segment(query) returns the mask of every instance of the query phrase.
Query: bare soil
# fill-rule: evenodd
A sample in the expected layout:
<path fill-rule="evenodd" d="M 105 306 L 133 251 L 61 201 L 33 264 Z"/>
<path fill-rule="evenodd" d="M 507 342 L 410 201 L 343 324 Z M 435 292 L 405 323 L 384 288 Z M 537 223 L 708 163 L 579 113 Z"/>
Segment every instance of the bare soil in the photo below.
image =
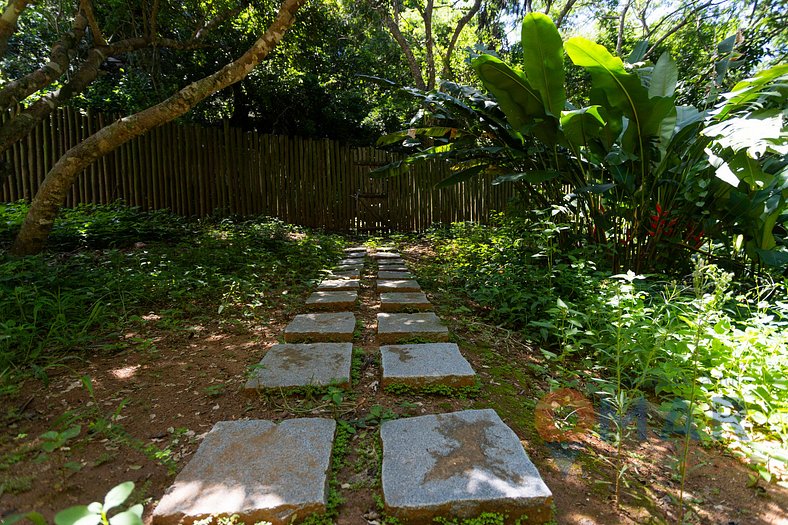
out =
<path fill-rule="evenodd" d="M 583 525 L 676 523 L 679 486 L 674 462 L 682 444 L 660 438 L 652 427 L 644 440 L 633 438 L 624 446 L 627 466 L 618 509 L 613 497 L 615 451 L 609 443 L 590 431 L 574 444 L 545 444 L 532 425 L 535 401 L 550 390 L 548 379 L 539 369 L 539 353 L 510 332 L 477 321 L 471 316 L 455 316 L 439 290 L 425 289 L 468 359 L 481 376 L 482 390 L 477 398 L 387 394 L 380 390 L 374 320 L 378 307 L 369 264 L 361 288 L 357 317 L 364 323 L 353 345 L 364 350 L 360 379 L 339 406 L 319 395 L 298 397 L 273 394 L 250 399 L 241 392 L 249 367 L 259 361 L 270 346 L 280 340 L 285 325 L 298 311 L 287 305 L 303 304 L 306 297 L 290 298 L 254 321 L 232 322 L 221 320 L 172 326 L 162 322 L 161 313 L 152 312 L 133 330 L 121 335 L 128 347 L 116 352 L 98 351 L 84 361 L 73 361 L 52 375 L 49 384 L 29 379 L 15 395 L 2 399 L 0 434 L 0 481 L 6 488 L 0 499 L 0 517 L 35 509 L 51 519 L 57 511 L 72 505 L 102 500 L 108 488 L 131 479 L 137 487 L 132 500 L 145 504 L 146 525 L 153 508 L 198 446 L 203 435 L 218 421 L 246 418 L 278 420 L 306 415 L 341 418 L 357 425 L 344 466 L 337 476 L 343 502 L 336 522 L 343 525 L 380 523 L 377 421 L 371 416 L 389 410 L 401 417 L 474 408 L 494 408 L 517 433 L 554 494 L 557 523 Z M 788 490 L 772 484 L 751 484 L 749 468 L 722 450 L 691 447 L 692 469 L 686 482 L 687 522 L 703 524 L 788 524 Z M 48 455 L 42 452 L 40 434 L 76 424 L 81 427 L 79 436 Z M 402 253 L 413 261 L 426 254 L 423 246 Z M 92 397 L 81 380 L 87 375 L 93 387 Z"/>

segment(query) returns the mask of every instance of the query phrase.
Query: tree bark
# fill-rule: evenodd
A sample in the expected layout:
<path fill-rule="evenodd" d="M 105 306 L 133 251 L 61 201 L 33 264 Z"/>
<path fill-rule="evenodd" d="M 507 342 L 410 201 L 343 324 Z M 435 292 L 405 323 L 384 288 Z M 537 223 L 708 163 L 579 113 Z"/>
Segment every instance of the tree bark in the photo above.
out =
<path fill-rule="evenodd" d="M 443 68 L 441 75 L 444 79 L 453 79 L 453 73 L 451 67 L 451 60 L 456 43 L 462 30 L 478 12 L 481 8 L 482 0 L 476 0 L 471 8 L 458 22 L 446 51 Z"/>
<path fill-rule="evenodd" d="M 432 27 L 432 19 L 434 0 L 427 0 L 425 8 L 421 13 L 425 26 L 426 67 L 427 71 L 427 89 L 431 90 L 435 88 L 436 72 L 434 57 L 434 41 Z"/>
<path fill-rule="evenodd" d="M 19 79 L 7 84 L 0 89 L 0 110 L 8 108 L 51 83 L 65 73 L 71 60 L 70 55 L 82 39 L 88 23 L 86 17 L 78 11 L 75 17 L 71 30 L 62 37 L 52 48 L 49 62 L 42 67 Z"/>
<path fill-rule="evenodd" d="M 21 13 L 27 6 L 30 0 L 9 0 L 6 7 L 0 16 L 0 57 L 4 54 L 7 48 L 7 43 L 9 38 L 16 31 L 18 18 Z"/>
<path fill-rule="evenodd" d="M 242 79 L 269 54 L 295 20 L 295 13 L 308 0 L 283 0 L 276 18 L 261 37 L 239 58 L 212 74 L 188 85 L 166 100 L 131 116 L 123 118 L 95 133 L 65 153 L 48 173 L 35 197 L 11 250 L 14 255 L 29 255 L 41 252 L 52 227 L 55 218 L 77 176 L 94 161 L 121 145 L 153 128 L 168 122 L 189 111 L 192 107 L 212 94 Z"/>
<path fill-rule="evenodd" d="M 390 14 L 385 6 L 379 9 L 379 11 L 387 28 L 392 35 L 399 46 L 402 50 L 405 56 L 415 84 L 418 89 L 422 90 L 426 90 L 427 86 L 422 73 L 421 68 L 410 46 L 399 28 L 397 21 Z"/>
<path fill-rule="evenodd" d="M 625 27 L 626 16 L 628 11 L 632 4 L 632 0 L 628 0 L 622 10 L 620 15 L 618 32 L 617 36 L 616 51 L 617 56 L 621 56 L 622 52 L 623 44 L 623 39 Z"/>

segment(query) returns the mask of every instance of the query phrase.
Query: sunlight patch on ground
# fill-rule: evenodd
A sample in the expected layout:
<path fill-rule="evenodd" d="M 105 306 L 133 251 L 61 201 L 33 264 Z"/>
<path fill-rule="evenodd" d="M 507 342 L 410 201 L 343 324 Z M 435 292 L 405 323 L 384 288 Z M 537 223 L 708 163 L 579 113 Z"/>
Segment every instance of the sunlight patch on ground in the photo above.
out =
<path fill-rule="evenodd" d="M 115 369 L 110 371 L 111 375 L 118 379 L 128 379 L 134 376 L 140 367 L 142 365 L 134 365 Z"/>

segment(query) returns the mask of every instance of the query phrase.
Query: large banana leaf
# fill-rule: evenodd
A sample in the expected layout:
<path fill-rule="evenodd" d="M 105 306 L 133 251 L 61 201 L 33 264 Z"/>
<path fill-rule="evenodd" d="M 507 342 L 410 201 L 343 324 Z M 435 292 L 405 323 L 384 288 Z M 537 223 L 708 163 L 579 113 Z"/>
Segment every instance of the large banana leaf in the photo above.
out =
<path fill-rule="evenodd" d="M 539 13 L 530 13 L 524 17 L 522 25 L 523 70 L 529 84 L 537 90 L 543 102 L 547 114 L 559 118 L 566 105 L 566 95 L 564 85 L 565 77 L 563 60 L 564 56 L 563 41 L 553 21 L 546 15 Z"/>
<path fill-rule="evenodd" d="M 664 52 L 658 60 L 652 71 L 648 92 L 650 97 L 673 97 L 678 79 L 678 68 L 675 62 L 666 51 Z"/>
<path fill-rule="evenodd" d="M 606 124 L 606 121 L 600 112 L 601 106 L 597 105 L 593 105 L 577 110 L 563 112 L 560 120 L 564 136 L 576 147 L 587 146 L 590 139 L 599 137 L 601 131 Z"/>
<path fill-rule="evenodd" d="M 497 58 L 490 55 L 482 55 L 472 60 L 472 66 L 485 87 L 493 94 L 512 127 L 519 132 L 532 122 L 536 118 L 543 118 L 545 114 L 544 104 L 536 91 L 521 72 L 514 69 Z"/>
<path fill-rule="evenodd" d="M 622 140 L 622 145 L 628 153 L 634 153 L 642 157 L 646 154 L 647 145 L 650 138 L 658 136 L 661 129 L 663 119 L 670 115 L 675 107 L 671 98 L 658 96 L 651 98 L 637 75 L 629 73 L 625 70 L 621 59 L 612 55 L 602 46 L 581 37 L 573 37 L 565 42 L 565 48 L 573 63 L 586 69 L 591 74 L 593 87 L 596 93 L 604 93 L 605 100 L 609 106 L 622 112 L 630 120 Z"/>

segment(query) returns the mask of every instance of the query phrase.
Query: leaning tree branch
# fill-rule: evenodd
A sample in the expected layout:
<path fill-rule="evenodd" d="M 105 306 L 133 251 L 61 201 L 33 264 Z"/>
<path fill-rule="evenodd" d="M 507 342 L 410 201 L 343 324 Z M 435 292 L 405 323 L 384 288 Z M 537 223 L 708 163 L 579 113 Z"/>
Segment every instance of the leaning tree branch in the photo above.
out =
<path fill-rule="evenodd" d="M 80 0 L 80 8 L 86 17 L 91 31 L 94 46 L 104 46 L 108 44 L 96 20 L 95 14 L 91 0 Z"/>
<path fill-rule="evenodd" d="M 626 15 L 631 6 L 633 0 L 628 0 L 621 12 L 619 20 L 619 26 L 617 35 L 616 52 L 617 56 L 621 56 L 622 52 L 623 42 L 623 36 L 625 27 Z"/>
<path fill-rule="evenodd" d="M 22 12 L 32 0 L 9 0 L 0 17 L 0 56 L 4 54 L 7 48 L 7 43 L 9 38 L 16 31 L 18 18 Z"/>
<path fill-rule="evenodd" d="M 52 227 L 53 221 L 64 202 L 67 193 L 80 173 L 94 161 L 125 143 L 153 128 L 171 121 L 187 112 L 197 104 L 214 93 L 239 81 L 251 72 L 281 40 L 287 30 L 294 23 L 296 11 L 308 0 L 284 0 L 275 19 L 261 37 L 239 58 L 212 74 L 193 82 L 162 102 L 128 117 L 123 118 L 103 128 L 70 149 L 59 159 L 48 173 L 33 200 L 28 213 L 12 248 L 12 254 L 21 255 L 40 253 Z"/>
<path fill-rule="evenodd" d="M 421 69 L 410 46 L 401 31 L 397 23 L 385 6 L 378 6 L 378 10 L 386 27 L 389 31 L 405 55 L 408 65 L 417 88 L 423 90 L 427 89 Z"/>
<path fill-rule="evenodd" d="M 432 27 L 432 17 L 434 4 L 434 0 L 427 0 L 425 8 L 421 13 L 425 25 L 426 53 L 427 85 L 427 89 L 430 90 L 434 89 L 435 85 L 436 71 L 434 59 L 434 41 Z"/>
<path fill-rule="evenodd" d="M 49 62 L 42 67 L 19 79 L 4 85 L 0 90 L 0 111 L 7 109 L 37 91 L 48 85 L 65 73 L 71 60 L 70 55 L 83 37 L 87 23 L 86 17 L 79 11 L 74 20 L 71 31 L 67 32 L 52 48 Z"/>
<path fill-rule="evenodd" d="M 445 55 L 442 76 L 445 80 L 453 78 L 453 73 L 451 67 L 451 60 L 456 44 L 461 32 L 477 13 L 480 9 L 483 0 L 475 0 L 475 2 L 467 13 L 458 21 L 449 43 Z"/>
<path fill-rule="evenodd" d="M 712 5 L 713 1 L 710 1 L 697 7 L 684 17 L 682 21 L 675 25 L 658 39 L 646 52 L 643 57 L 644 60 L 653 52 L 670 36 L 678 31 L 694 19 L 695 15 Z"/>
<path fill-rule="evenodd" d="M 567 0 L 567 1 L 563 8 L 556 19 L 555 24 L 557 28 L 560 28 L 567 17 L 569 13 L 575 4 L 577 0 Z"/>

